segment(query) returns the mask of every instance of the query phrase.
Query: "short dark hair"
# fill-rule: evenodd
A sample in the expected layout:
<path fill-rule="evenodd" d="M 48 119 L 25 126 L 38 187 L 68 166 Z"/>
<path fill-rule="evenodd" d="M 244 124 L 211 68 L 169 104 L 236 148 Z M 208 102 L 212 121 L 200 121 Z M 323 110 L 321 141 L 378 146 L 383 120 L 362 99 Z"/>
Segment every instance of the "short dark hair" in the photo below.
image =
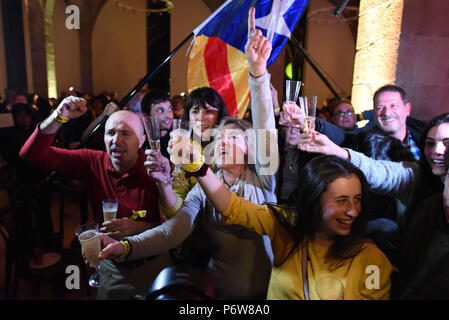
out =
<path fill-rule="evenodd" d="M 385 85 L 381 87 L 374 93 L 373 100 L 374 106 L 375 104 L 376 98 L 381 94 L 385 92 L 397 92 L 400 94 L 401 98 L 402 101 L 404 105 L 408 103 L 408 99 L 405 90 L 400 87 L 396 85 L 388 84 L 390 85 Z"/>
<path fill-rule="evenodd" d="M 153 105 L 156 104 L 168 101 L 170 102 L 170 97 L 168 93 L 162 90 L 152 90 L 152 91 L 148 93 L 142 98 L 141 103 L 141 111 L 149 116 Z"/>
<path fill-rule="evenodd" d="M 362 131 L 355 136 L 352 140 L 349 147 L 364 154 L 373 159 L 380 160 L 387 160 L 397 162 L 403 161 L 414 162 L 415 160 L 408 148 L 402 144 L 400 140 L 395 138 L 376 128 Z"/>
<path fill-rule="evenodd" d="M 189 113 L 191 108 L 195 106 L 199 106 L 205 108 L 206 103 L 213 107 L 218 109 L 217 125 L 225 116 L 229 116 L 228 115 L 226 104 L 222 97 L 215 89 L 208 87 L 203 87 L 193 90 L 188 96 L 186 101 L 186 105 L 182 119 L 189 120 Z"/>
<path fill-rule="evenodd" d="M 334 107 L 334 112 L 338 105 L 339 106 L 341 104 L 346 104 L 350 106 L 351 106 L 351 107 L 354 111 L 354 108 L 351 103 L 350 101 L 346 100 L 341 100 L 337 101 Z"/>

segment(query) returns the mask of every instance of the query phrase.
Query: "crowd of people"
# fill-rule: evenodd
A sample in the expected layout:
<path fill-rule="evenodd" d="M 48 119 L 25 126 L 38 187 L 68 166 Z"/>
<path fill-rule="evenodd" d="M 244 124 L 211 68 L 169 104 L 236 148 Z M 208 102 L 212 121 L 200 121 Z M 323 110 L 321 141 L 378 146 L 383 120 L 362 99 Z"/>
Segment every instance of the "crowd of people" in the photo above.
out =
<path fill-rule="evenodd" d="M 255 26 L 254 9 L 250 9 L 249 32 L 245 51 L 249 66 L 249 83 L 251 95 L 251 121 L 229 116 L 223 99 L 216 90 L 204 87 L 194 90 L 185 98 L 154 90 L 144 95 L 140 102 L 140 112 L 119 109 L 112 94 L 90 98 L 80 93 L 68 92 L 57 102 L 15 94 L 0 107 L 3 112 L 12 112 L 15 126 L 1 132 L 12 143 L 2 147 L 2 187 L 8 188 L 12 200 L 24 193 L 16 191 L 32 183 L 36 184 L 51 171 L 60 172 L 84 182 L 96 223 L 100 226 L 102 247 L 98 299 L 143 299 L 160 271 L 172 265 L 186 265 L 200 269 L 212 279 L 216 299 L 449 299 L 449 275 L 445 269 L 449 262 L 449 113 L 439 115 L 424 125 L 410 117 L 412 105 L 403 89 L 395 85 L 381 86 L 373 96 L 373 121 L 363 129 L 356 126 L 358 117 L 349 101 L 337 101 L 327 106 L 316 119 L 315 131 L 305 132 L 303 113 L 284 109 L 280 119 L 275 113 L 277 106 L 273 101 L 270 77 L 266 65 L 271 52 L 271 44 Z M 149 149 L 141 115 L 157 118 L 160 125 L 160 151 Z M 171 133 L 174 118 L 192 121 L 193 125 L 191 140 L 185 143 Z M 103 219 L 101 201 L 108 198 L 119 199 L 117 218 L 106 223 Z M 78 145 L 104 117 L 108 117 L 104 129 L 83 148 Z M 180 151 L 183 159 L 181 171 L 170 181 L 174 166 L 169 159 Z M 43 211 L 49 206 L 45 188 L 39 188 Z M 47 235 L 51 229 L 42 211 L 42 227 Z M 6 167 L 16 168 L 14 173 L 7 173 Z"/>

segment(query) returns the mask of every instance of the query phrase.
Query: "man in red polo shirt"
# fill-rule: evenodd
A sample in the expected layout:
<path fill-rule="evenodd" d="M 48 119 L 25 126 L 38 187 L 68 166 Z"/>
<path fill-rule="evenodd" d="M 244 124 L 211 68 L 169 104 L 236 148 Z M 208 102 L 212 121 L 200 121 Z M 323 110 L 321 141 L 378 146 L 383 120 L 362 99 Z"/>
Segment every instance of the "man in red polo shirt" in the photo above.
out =
<path fill-rule="evenodd" d="M 135 113 L 123 110 L 113 113 L 106 122 L 104 140 L 107 152 L 87 149 L 73 150 L 57 148 L 51 145 L 58 131 L 65 122 L 80 116 L 87 110 L 86 101 L 81 98 L 71 96 L 64 99 L 55 111 L 39 125 L 20 151 L 20 156 L 32 163 L 47 169 L 65 173 L 83 181 L 90 198 L 95 220 L 103 232 L 107 232 L 116 239 L 140 233 L 163 222 L 162 216 L 159 210 L 158 201 L 165 205 L 177 199 L 171 199 L 165 191 L 166 186 L 155 182 L 147 173 L 144 164 L 146 157 L 141 147 L 145 140 L 145 135 L 141 118 Z M 100 270 L 100 284 L 97 299 L 138 299 L 143 297 L 154 279 L 161 270 L 172 263 L 169 253 L 136 261 L 120 263 L 110 260 L 103 261 Z M 120 200 L 116 220 L 103 223 L 102 200 L 108 198 L 115 198 Z M 130 218 L 135 211 L 146 211 L 145 216 L 134 219 Z"/>

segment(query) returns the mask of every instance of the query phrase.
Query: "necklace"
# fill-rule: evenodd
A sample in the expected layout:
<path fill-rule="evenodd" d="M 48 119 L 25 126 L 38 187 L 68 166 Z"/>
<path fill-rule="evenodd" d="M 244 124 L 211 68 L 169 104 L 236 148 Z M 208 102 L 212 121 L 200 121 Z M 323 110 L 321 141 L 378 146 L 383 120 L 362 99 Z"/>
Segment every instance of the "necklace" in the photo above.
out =
<path fill-rule="evenodd" d="M 288 167 L 289 171 L 292 171 L 294 168 L 295 163 L 297 158 L 297 154 L 298 154 L 297 150 L 287 150 L 287 155 Z"/>

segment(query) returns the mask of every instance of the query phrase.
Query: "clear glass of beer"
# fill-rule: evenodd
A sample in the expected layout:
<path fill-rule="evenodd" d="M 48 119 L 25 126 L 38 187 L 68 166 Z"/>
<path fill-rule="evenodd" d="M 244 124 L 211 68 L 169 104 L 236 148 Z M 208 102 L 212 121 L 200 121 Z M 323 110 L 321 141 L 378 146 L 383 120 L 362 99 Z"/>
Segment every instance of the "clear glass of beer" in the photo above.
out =
<path fill-rule="evenodd" d="M 104 221 L 111 221 L 116 219 L 117 212 L 118 208 L 118 203 L 119 203 L 117 199 L 104 199 L 102 202 L 103 211 L 104 217 Z"/>

